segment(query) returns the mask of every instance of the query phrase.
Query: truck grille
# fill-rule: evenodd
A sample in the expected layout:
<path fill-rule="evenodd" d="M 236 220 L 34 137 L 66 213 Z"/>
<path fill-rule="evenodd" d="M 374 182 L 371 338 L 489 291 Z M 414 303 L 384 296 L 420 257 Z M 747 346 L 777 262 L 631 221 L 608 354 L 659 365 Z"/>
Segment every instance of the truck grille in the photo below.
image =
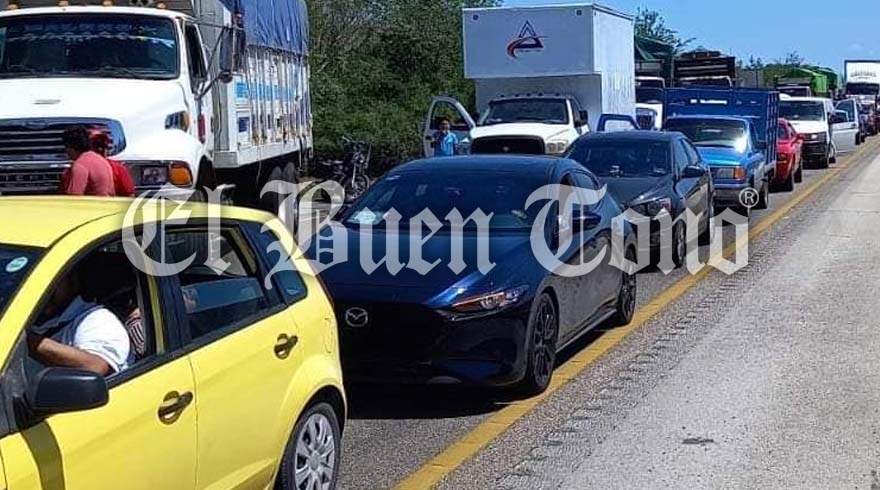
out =
<path fill-rule="evenodd" d="M 511 154 L 542 155 L 546 152 L 544 143 L 541 138 L 524 136 L 516 137 L 490 137 L 478 138 L 472 143 L 471 150 L 471 154 L 502 154 L 506 153 Z"/>
<path fill-rule="evenodd" d="M 62 140 L 63 133 L 70 128 L 79 125 L 108 132 L 114 141 L 113 153 L 120 153 L 126 147 L 120 124 L 112 120 L 70 118 L 68 119 L 34 119 L 0 120 L 0 194 L 19 193 L 37 193 L 54 192 L 58 187 L 61 175 L 69 163 Z"/>

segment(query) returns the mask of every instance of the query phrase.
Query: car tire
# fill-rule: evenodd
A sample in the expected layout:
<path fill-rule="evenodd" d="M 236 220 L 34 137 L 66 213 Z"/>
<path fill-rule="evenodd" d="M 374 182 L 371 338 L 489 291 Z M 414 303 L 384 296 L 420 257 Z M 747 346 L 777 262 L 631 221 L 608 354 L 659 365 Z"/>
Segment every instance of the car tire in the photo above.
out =
<path fill-rule="evenodd" d="M 769 190 L 769 182 L 765 180 L 762 185 L 760 192 L 759 200 L 755 208 L 759 210 L 766 210 L 769 206 L 770 195 Z"/>
<path fill-rule="evenodd" d="M 672 261 L 676 269 L 679 268 L 684 264 L 687 251 L 687 232 L 686 225 L 682 222 L 678 222 L 673 226 L 672 247 Z"/>
<path fill-rule="evenodd" d="M 796 177 L 795 176 L 796 172 L 790 172 L 788 179 L 778 187 L 783 192 L 790 192 L 794 190 Z"/>
<path fill-rule="evenodd" d="M 635 270 L 629 271 L 622 271 L 622 281 L 617 300 L 616 311 L 610 322 L 615 326 L 624 326 L 630 324 L 635 314 L 637 295 L 637 276 Z M 632 249 L 628 249 L 625 256 L 628 261 L 636 263 L 636 254 Z"/>
<path fill-rule="evenodd" d="M 832 164 L 836 164 L 837 162 L 837 154 L 836 150 L 837 149 L 832 146 L 830 155 L 828 159 L 828 165 L 827 163 L 825 167 L 822 168 L 827 168 Z"/>
<path fill-rule="evenodd" d="M 803 182 L 803 162 L 801 162 L 801 166 L 800 164 L 795 174 L 794 179 L 796 183 L 800 183 Z"/>
<path fill-rule="evenodd" d="M 517 386 L 515 391 L 524 396 L 533 396 L 541 394 L 549 387 L 555 367 L 557 345 L 559 329 L 559 319 L 556 305 L 552 297 L 547 293 L 543 293 L 536 299 L 530 315 L 527 331 L 528 335 L 526 350 L 526 371 L 524 377 Z"/>
<path fill-rule="evenodd" d="M 300 490 L 316 488 L 324 490 L 334 490 L 337 485 L 340 465 L 341 431 L 337 415 L 332 406 L 326 403 L 318 403 L 308 408 L 301 416 L 294 429 L 285 451 L 276 481 L 275 490 Z"/>
<path fill-rule="evenodd" d="M 707 209 L 708 217 L 699 238 L 699 243 L 701 246 L 710 245 L 714 239 L 714 234 L 716 233 L 715 218 L 715 207 L 710 196 Z"/>

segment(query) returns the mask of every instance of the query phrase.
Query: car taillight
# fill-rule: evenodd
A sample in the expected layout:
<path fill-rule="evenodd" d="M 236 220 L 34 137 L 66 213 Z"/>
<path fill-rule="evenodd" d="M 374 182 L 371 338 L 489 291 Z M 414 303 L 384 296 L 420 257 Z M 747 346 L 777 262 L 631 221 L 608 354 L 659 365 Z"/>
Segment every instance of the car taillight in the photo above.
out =
<path fill-rule="evenodd" d="M 205 115 L 201 114 L 198 117 L 198 133 L 200 142 L 205 143 L 206 141 L 206 134 L 207 132 Z"/>

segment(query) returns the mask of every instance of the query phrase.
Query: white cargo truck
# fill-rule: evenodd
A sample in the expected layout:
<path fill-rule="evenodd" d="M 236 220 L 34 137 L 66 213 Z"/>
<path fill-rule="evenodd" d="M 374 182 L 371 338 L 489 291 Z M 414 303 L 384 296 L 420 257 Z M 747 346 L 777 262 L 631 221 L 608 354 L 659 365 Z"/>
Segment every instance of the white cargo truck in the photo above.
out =
<path fill-rule="evenodd" d="M 602 113 L 622 114 L 635 117 L 635 74 L 633 18 L 593 3 L 574 5 L 537 7 L 510 7 L 463 9 L 464 75 L 475 83 L 476 105 L 480 117 L 472 117 L 459 102 L 447 97 L 435 97 L 425 122 L 425 154 L 434 155 L 436 134 L 441 119 L 448 118 L 460 140 L 459 153 L 490 153 L 562 154 L 575 139 L 596 128 Z"/>
<path fill-rule="evenodd" d="M 868 102 L 876 104 L 880 104 L 880 60 L 846 60 L 845 65 L 846 87 L 845 93 L 849 97 L 856 98 L 864 102 Z"/>
<path fill-rule="evenodd" d="M 57 190 L 60 174 L 69 164 L 61 143 L 62 131 L 76 124 L 108 132 L 113 140 L 113 158 L 126 163 L 138 189 L 146 192 L 170 184 L 186 190 L 214 188 L 222 184 L 235 184 L 238 195 L 254 198 L 264 182 L 273 179 L 294 180 L 297 163 L 312 150 L 308 73 L 308 26 L 304 0 L 285 0 L 268 4 L 255 0 L 138 0 L 138 6 L 113 4 L 119 0 L 105 0 L 97 6 L 78 5 L 76 0 L 49 2 L 45 0 L 11 0 L 0 16 L 0 194 L 47 193 Z"/>

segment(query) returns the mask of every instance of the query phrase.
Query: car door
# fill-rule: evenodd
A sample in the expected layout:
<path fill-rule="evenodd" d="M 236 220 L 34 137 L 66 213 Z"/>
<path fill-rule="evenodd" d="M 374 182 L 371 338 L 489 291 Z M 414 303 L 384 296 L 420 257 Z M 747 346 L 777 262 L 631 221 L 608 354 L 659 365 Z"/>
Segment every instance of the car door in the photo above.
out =
<path fill-rule="evenodd" d="M 585 211 L 596 215 L 602 219 L 595 228 L 583 231 L 582 240 L 589 245 L 586 249 L 589 253 L 588 261 L 604 253 L 604 258 L 596 270 L 582 277 L 581 287 L 595 289 L 594 295 L 596 299 L 592 309 L 585 312 L 584 318 L 588 318 L 597 314 L 600 307 L 616 299 L 619 291 L 620 271 L 610 263 L 613 242 L 611 220 L 615 216 L 610 216 L 606 209 L 610 195 L 606 194 L 600 202 L 586 206 Z M 576 171 L 574 175 L 575 181 L 579 188 L 597 192 L 601 186 L 594 176 L 586 172 Z"/>
<path fill-rule="evenodd" d="M 166 488 L 192 489 L 195 481 L 196 461 L 196 412 L 193 406 L 194 381 L 189 359 L 171 355 L 173 336 L 163 306 L 166 300 L 165 292 L 157 278 L 139 273 L 135 277 L 137 304 L 145 329 L 146 351 L 129 368 L 108 378 L 109 400 L 106 405 L 86 411 L 51 415 L 44 418 L 35 417 L 25 411 L 16 387 L 27 386 L 42 367 L 28 356 L 27 345 L 21 336 L 15 353 L 4 369 L 0 383 L 8 413 L 16 413 L 15 423 L 5 424 L 0 446 L 8 490 L 62 489 L 117 490 L 121 488 L 139 490 Z M 41 291 L 53 291 L 68 267 L 50 252 L 24 288 L 37 288 Z M 54 247 L 80 252 L 83 243 L 92 243 L 93 238 L 77 230 Z M 63 271 L 55 276 L 40 275 L 47 269 Z M 111 274 L 110 270 L 94 269 L 97 276 Z M 23 289 L 22 294 L 40 296 Z M 40 304 L 45 304 L 49 297 L 44 297 Z"/>
<path fill-rule="evenodd" d="M 177 303 L 183 310 L 183 341 L 194 372 L 198 418 L 198 465 L 196 489 L 264 489 L 269 486 L 294 422 L 290 415 L 292 403 L 309 398 L 295 389 L 308 386 L 308 373 L 302 367 L 303 357 L 297 347 L 300 327 L 297 314 L 307 321 L 319 313 L 289 306 L 278 287 L 266 287 L 274 283 L 266 280 L 268 269 L 262 254 L 240 224 L 224 222 L 219 231 L 208 232 L 207 223 L 167 229 L 168 255 L 175 263 L 194 256 L 191 265 L 174 276 Z"/>
<path fill-rule="evenodd" d="M 598 253 L 595 241 L 589 240 L 573 226 L 574 215 L 579 213 L 580 205 L 575 205 L 566 213 L 563 206 L 578 186 L 572 172 L 567 172 L 555 182 L 561 185 L 556 216 L 555 230 L 552 232 L 559 245 L 558 255 L 560 262 L 572 268 L 576 268 L 589 261 Z M 560 344 L 572 337 L 595 308 L 597 303 L 596 288 L 584 287 L 585 281 L 583 276 L 568 274 L 554 274 L 551 280 L 559 300 L 560 335 Z M 567 236 L 571 238 L 566 247 L 562 249 Z M 588 275 L 596 279 L 598 275 L 595 271 Z"/>
<path fill-rule="evenodd" d="M 850 99 L 837 104 L 835 112 L 833 113 L 836 119 L 832 119 L 833 123 L 832 127 L 834 144 L 838 154 L 848 153 L 854 151 L 856 146 L 856 139 L 859 129 L 859 124 L 857 118 L 851 117 L 849 110 L 854 103 Z"/>
<path fill-rule="evenodd" d="M 688 158 L 688 166 L 701 168 L 704 172 L 701 177 L 689 178 L 682 178 L 682 184 L 687 191 L 687 198 L 688 208 L 696 215 L 703 217 L 707 217 L 709 213 L 708 207 L 711 203 L 710 195 L 711 177 L 710 171 L 702 159 L 697 149 L 686 139 L 682 139 L 678 141 L 684 148 Z"/>
<path fill-rule="evenodd" d="M 434 97 L 424 124 L 423 140 L 425 157 L 434 157 L 436 133 L 439 129 L 439 123 L 444 118 L 448 118 L 451 122 L 451 131 L 459 138 L 459 151 L 466 152 L 470 145 L 470 131 L 477 125 L 463 105 L 456 99 L 449 97 Z"/>

